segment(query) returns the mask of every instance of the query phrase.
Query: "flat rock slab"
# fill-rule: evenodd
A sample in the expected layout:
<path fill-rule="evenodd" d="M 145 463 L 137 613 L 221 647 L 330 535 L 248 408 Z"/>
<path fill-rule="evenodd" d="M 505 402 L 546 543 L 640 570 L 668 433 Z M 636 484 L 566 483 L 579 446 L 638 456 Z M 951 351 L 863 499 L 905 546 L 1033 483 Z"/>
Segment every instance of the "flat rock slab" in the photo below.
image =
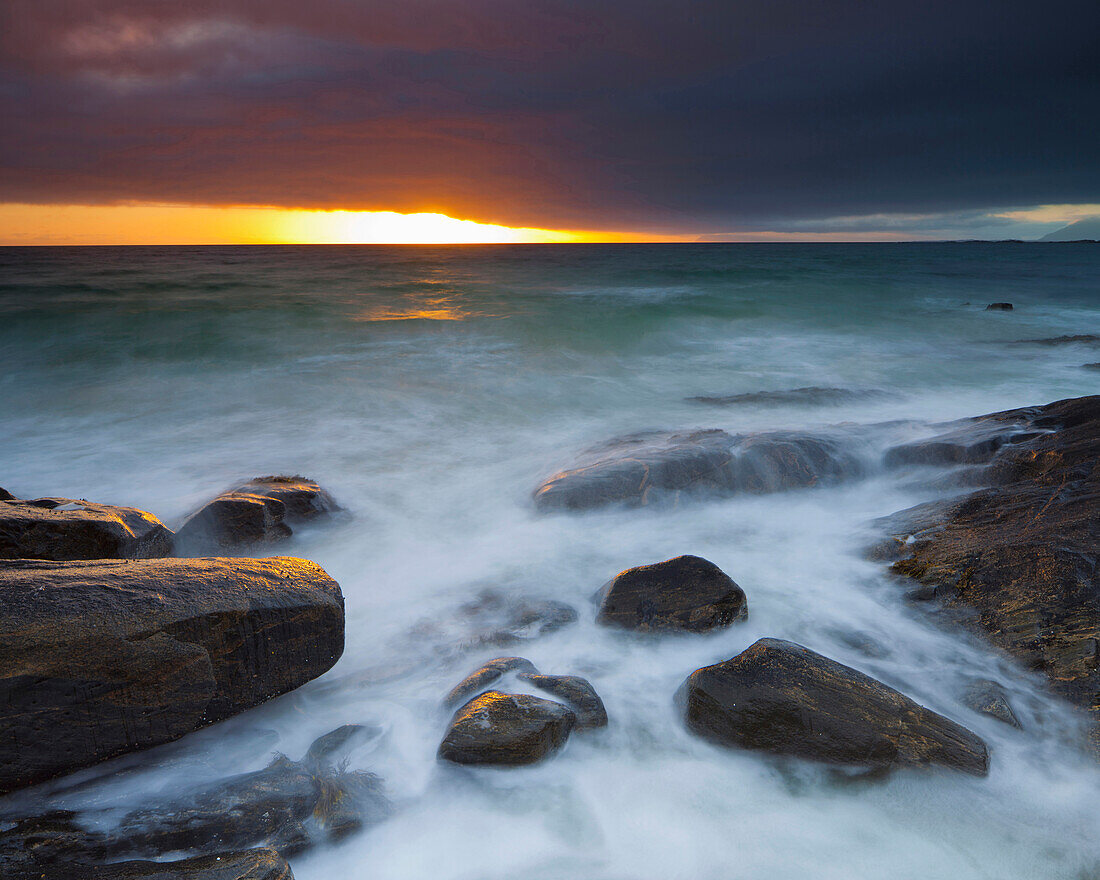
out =
<path fill-rule="evenodd" d="M 485 765 L 523 765 L 537 762 L 557 751 L 567 740 L 576 722 L 576 713 L 559 703 L 524 694 L 516 695 L 490 691 L 473 699 L 455 713 L 438 751 L 438 758 L 460 764 Z"/>
<path fill-rule="evenodd" d="M 744 591 L 727 575 L 711 562 L 696 556 L 685 555 L 655 564 L 632 568 L 622 572 L 601 589 L 597 623 L 646 632 L 659 631 L 675 631 L 702 632 L 734 623 L 747 618 L 747 601 Z"/>
<path fill-rule="evenodd" d="M 216 497 L 186 519 L 176 534 L 177 553 L 187 555 L 215 550 L 246 549 L 285 540 L 292 535 L 291 523 L 307 521 L 326 516 L 340 509 L 332 497 L 314 481 L 300 476 L 267 476 L 256 478 Z"/>
<path fill-rule="evenodd" d="M 152 514 L 136 509 L 61 498 L 29 500 L 0 500 L 0 559 L 43 559 L 61 561 L 88 559 L 139 559 L 164 557 L 172 554 L 173 534 Z"/>
<path fill-rule="evenodd" d="M 919 581 L 920 598 L 935 598 L 938 607 L 1048 677 L 1052 690 L 1093 714 L 1095 744 L 1100 747 L 1100 610 L 1096 600 L 1100 586 L 1100 515 L 1100 395 L 993 414 L 981 418 L 1020 425 L 1035 433 L 1029 439 L 1002 447 L 986 467 L 992 487 L 939 505 L 925 505 L 887 520 L 895 559 L 893 571 Z"/>
<path fill-rule="evenodd" d="M 736 406 L 740 405 L 755 406 L 812 405 L 822 406 L 837 405 L 865 400 L 879 399 L 891 396 L 887 392 L 874 389 L 856 389 L 812 386 L 769 391 L 760 391 L 726 395 L 696 396 L 687 398 L 689 401 L 718 406 Z"/>
<path fill-rule="evenodd" d="M 131 861 L 99 866 L 87 866 L 67 865 L 60 869 L 33 874 L 27 877 L 40 877 L 44 880 L 294 880 L 290 865 L 275 851 L 266 847 L 242 852 L 226 853 L 169 862 Z"/>
<path fill-rule="evenodd" d="M 17 560 L 0 567 L 0 734 L 0 793 L 21 787 L 121 754 L 167 742 L 292 690 L 328 670 L 342 654 L 344 637 L 343 599 L 338 585 L 317 564 L 299 559 L 276 557 L 260 560 L 214 558 L 125 561 L 52 562 Z"/>
<path fill-rule="evenodd" d="M 895 690 L 859 672 L 791 642 L 763 638 L 737 656 L 725 662 L 697 670 L 687 680 L 678 695 L 690 730 L 720 744 L 831 763 L 870 768 L 939 765 L 983 777 L 988 771 L 988 754 L 985 742 L 964 727 L 920 705 Z"/>
<path fill-rule="evenodd" d="M 574 466 L 551 477 L 538 486 L 533 497 L 537 509 L 581 511 L 611 504 L 634 506 L 673 502 L 690 495 L 729 495 L 741 493 L 767 493 L 831 482 L 862 473 L 862 463 L 835 438 L 788 432 L 765 433 L 734 436 L 718 429 L 689 432 L 649 432 L 616 439 L 589 450 Z"/>

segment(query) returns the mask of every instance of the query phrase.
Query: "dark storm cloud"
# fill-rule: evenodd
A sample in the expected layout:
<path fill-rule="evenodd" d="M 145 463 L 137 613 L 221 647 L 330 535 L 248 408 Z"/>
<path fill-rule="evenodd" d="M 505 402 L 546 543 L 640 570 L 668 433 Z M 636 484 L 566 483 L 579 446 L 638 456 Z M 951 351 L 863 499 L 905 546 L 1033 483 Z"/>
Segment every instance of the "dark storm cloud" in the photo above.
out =
<path fill-rule="evenodd" d="M 732 229 L 842 215 L 962 211 L 988 206 L 1100 201 L 1100 9 L 1095 2 L 713 2 L 486 0 L 156 2 L 7 0 L 0 23 L 0 201 L 99 203 L 129 200 L 435 211 L 516 225 Z"/>

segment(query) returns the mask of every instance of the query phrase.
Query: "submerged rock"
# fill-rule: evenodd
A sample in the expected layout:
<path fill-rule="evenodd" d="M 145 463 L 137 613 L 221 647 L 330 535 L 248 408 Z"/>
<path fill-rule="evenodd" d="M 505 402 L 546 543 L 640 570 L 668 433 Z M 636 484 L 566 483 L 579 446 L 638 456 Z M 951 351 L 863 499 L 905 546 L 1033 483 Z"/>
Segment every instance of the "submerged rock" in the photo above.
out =
<path fill-rule="evenodd" d="M 575 467 L 548 478 L 534 493 L 535 505 L 542 510 L 583 510 L 616 503 L 638 506 L 678 499 L 684 495 L 764 493 L 811 486 L 862 473 L 861 462 L 835 439 L 792 432 L 759 433 L 734 437 L 718 429 L 692 432 L 650 432 L 619 438 L 590 450 Z"/>
<path fill-rule="evenodd" d="M 689 728 L 701 736 L 721 744 L 839 764 L 873 768 L 935 764 L 977 775 L 988 773 L 988 753 L 983 741 L 964 727 L 925 708 L 895 690 L 859 672 L 791 642 L 763 638 L 732 659 L 694 672 L 678 693 Z"/>
<path fill-rule="evenodd" d="M 886 392 L 873 389 L 854 389 L 811 386 L 780 390 L 752 392 L 728 395 L 688 397 L 689 401 L 711 405 L 724 406 L 746 405 L 755 406 L 808 405 L 836 405 L 863 400 L 889 397 Z"/>
<path fill-rule="evenodd" d="M 662 631 L 677 630 L 700 632 L 729 625 L 747 617 L 747 601 L 744 591 L 727 575 L 711 562 L 696 556 L 681 556 L 662 562 L 624 570 L 601 589 L 597 623 L 642 631 Z"/>
<path fill-rule="evenodd" d="M 343 599 L 338 585 L 314 562 L 276 556 L 261 560 L 221 559 L 61 562 L 17 560 L 0 567 L 0 710 L 0 793 L 21 787 L 121 754 L 164 743 L 296 688 L 332 667 L 343 651 Z"/>
<path fill-rule="evenodd" d="M 0 505 L 0 559 L 42 559 L 60 561 L 87 559 L 139 559 L 165 557 L 172 553 L 172 532 L 152 514 L 136 509 L 61 498 L 46 498 L 29 501 L 5 500 Z"/>
<path fill-rule="evenodd" d="M 536 667 L 529 661 L 521 657 L 504 657 L 490 660 L 469 675 L 449 692 L 444 701 L 444 706 L 453 707 L 465 702 L 509 672 L 518 671 L 528 673 L 537 673 Z"/>
<path fill-rule="evenodd" d="M 1006 302 L 994 302 L 986 306 L 985 311 L 1012 311 L 1014 307 L 1012 303 Z"/>
<path fill-rule="evenodd" d="M 218 496 L 187 518 L 178 531 L 176 538 L 177 551 L 182 555 L 205 552 L 211 549 L 237 549 L 278 542 L 293 535 L 289 523 L 306 521 L 328 515 L 340 509 L 332 497 L 314 481 L 298 476 L 268 476 L 256 478 Z"/>
<path fill-rule="evenodd" d="M 1014 341 L 1010 344 L 1019 345 L 1033 345 L 1052 346 L 1071 345 L 1075 344 L 1092 345 L 1100 344 L 1100 335 L 1094 334 L 1076 334 L 1074 335 L 1064 335 L 1055 337 L 1033 338 Z"/>
<path fill-rule="evenodd" d="M 962 703 L 976 712 L 987 715 L 1013 727 L 1020 728 L 1021 725 L 1011 705 L 1007 691 L 999 682 L 986 679 L 973 679 L 967 685 L 962 696 Z"/>
<path fill-rule="evenodd" d="M 1086 369 L 1095 370 L 1100 370 L 1100 362 L 1095 362 L 1091 363 L 1082 364 L 1082 368 Z"/>
<path fill-rule="evenodd" d="M 579 676 L 565 675 L 545 675 L 532 672 L 522 672 L 517 677 L 566 702 L 576 715 L 575 730 L 605 727 L 609 722 L 603 702 L 589 681 Z"/>
<path fill-rule="evenodd" d="M 559 703 L 524 694 L 516 695 L 490 691 L 473 699 L 455 713 L 438 751 L 439 758 L 461 764 L 521 765 L 534 763 L 554 753 L 564 745 L 576 722 L 576 713 Z"/>
<path fill-rule="evenodd" d="M 170 862 L 130 861 L 92 867 L 66 866 L 63 873 L 41 875 L 46 880 L 107 880 L 294 880 L 290 866 L 274 849 L 262 848 L 241 852 L 223 853 Z"/>
<path fill-rule="evenodd" d="M 1053 690 L 1095 715 L 1097 742 L 1100 746 L 1100 607 L 1096 600 L 1100 586 L 1100 516 L 1100 395 L 995 414 L 983 418 L 1026 425 L 1036 436 L 1001 449 L 987 468 L 992 487 L 943 504 L 923 506 L 918 515 L 897 516 L 892 536 L 901 558 L 892 565 L 895 572 L 915 579 L 939 601 L 939 606 L 1034 668 L 1047 674 Z"/>

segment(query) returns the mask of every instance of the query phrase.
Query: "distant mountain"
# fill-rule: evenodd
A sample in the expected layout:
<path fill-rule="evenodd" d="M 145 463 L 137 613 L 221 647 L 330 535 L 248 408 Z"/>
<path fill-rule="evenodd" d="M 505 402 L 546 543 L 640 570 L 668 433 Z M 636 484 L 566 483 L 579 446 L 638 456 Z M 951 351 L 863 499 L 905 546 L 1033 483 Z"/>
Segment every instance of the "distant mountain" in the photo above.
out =
<path fill-rule="evenodd" d="M 1041 237 L 1039 241 L 1061 242 L 1087 240 L 1100 240 L 1100 216 L 1091 216 L 1074 222 L 1060 229 Z"/>

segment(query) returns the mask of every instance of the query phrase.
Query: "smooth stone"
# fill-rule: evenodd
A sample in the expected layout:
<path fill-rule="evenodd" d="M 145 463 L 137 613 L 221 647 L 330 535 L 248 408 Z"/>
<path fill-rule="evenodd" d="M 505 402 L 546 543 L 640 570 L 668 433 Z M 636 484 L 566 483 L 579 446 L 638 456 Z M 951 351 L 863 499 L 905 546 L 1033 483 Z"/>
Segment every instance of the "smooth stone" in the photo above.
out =
<path fill-rule="evenodd" d="M 604 727 L 608 725 L 608 717 L 602 700 L 588 680 L 578 676 L 566 675 L 546 675 L 529 672 L 522 672 L 517 677 L 564 701 L 576 714 L 575 730 L 579 730 Z"/>
<path fill-rule="evenodd" d="M 694 671 L 677 694 L 690 730 L 720 744 L 831 763 L 873 768 L 940 765 L 983 777 L 988 771 L 988 752 L 984 742 L 966 728 L 922 706 L 897 691 L 857 671 L 791 642 L 769 638 L 760 640 L 730 660 Z"/>
<path fill-rule="evenodd" d="M 1082 364 L 1082 368 L 1086 369 L 1095 370 L 1100 370 L 1100 362 L 1094 362 L 1090 363 Z"/>
<path fill-rule="evenodd" d="M 275 556 L 264 560 L 218 558 L 55 562 L 16 560 L 0 566 L 0 592 L 5 601 L 0 613 L 0 793 L 26 786 L 121 754 L 165 743 L 299 687 L 329 669 L 342 654 L 344 641 L 343 599 L 339 587 L 316 563 Z"/>
<path fill-rule="evenodd" d="M 977 713 L 983 714 L 1016 728 L 1022 727 L 1011 705 L 1007 691 L 1000 683 L 987 679 L 973 679 L 967 685 L 962 696 L 962 703 Z"/>
<path fill-rule="evenodd" d="M 986 306 L 985 311 L 1012 311 L 1014 307 L 1012 303 L 1006 302 L 995 302 Z"/>
<path fill-rule="evenodd" d="M 856 456 L 843 448 L 841 443 L 831 438 L 791 432 L 759 433 L 735 437 L 717 429 L 691 432 L 648 432 L 615 439 L 587 451 L 574 466 L 550 477 L 535 490 L 533 500 L 539 510 L 581 511 L 611 504 L 642 506 L 658 503 L 674 503 L 689 496 L 719 496 L 746 493 L 760 494 L 813 486 L 861 474 L 864 468 Z"/>
<path fill-rule="evenodd" d="M 730 625 L 747 617 L 747 600 L 744 592 L 733 580 L 714 564 L 699 557 L 686 555 L 655 564 L 636 567 L 623 571 L 601 589 L 597 623 L 648 632 L 679 630 L 693 632 L 701 632 Z"/>
<path fill-rule="evenodd" d="M 30 501 L 6 500 L 0 504 L 0 559 L 41 559 L 59 561 L 87 559 L 139 559 L 165 557 L 171 554 L 173 543 L 172 532 L 152 514 L 136 509 L 61 498 L 49 498 Z"/>
<path fill-rule="evenodd" d="M 508 672 L 517 671 L 537 674 L 538 670 L 530 661 L 520 657 L 501 657 L 489 661 L 470 674 L 451 690 L 444 700 L 444 705 L 449 708 L 466 702 L 478 693 L 497 681 Z"/>
<path fill-rule="evenodd" d="M 478 765 L 524 765 L 538 762 L 560 749 L 566 741 L 576 722 L 576 713 L 559 703 L 524 694 L 514 695 L 491 691 L 472 699 L 455 713 L 438 751 L 438 758 L 459 764 Z"/>

